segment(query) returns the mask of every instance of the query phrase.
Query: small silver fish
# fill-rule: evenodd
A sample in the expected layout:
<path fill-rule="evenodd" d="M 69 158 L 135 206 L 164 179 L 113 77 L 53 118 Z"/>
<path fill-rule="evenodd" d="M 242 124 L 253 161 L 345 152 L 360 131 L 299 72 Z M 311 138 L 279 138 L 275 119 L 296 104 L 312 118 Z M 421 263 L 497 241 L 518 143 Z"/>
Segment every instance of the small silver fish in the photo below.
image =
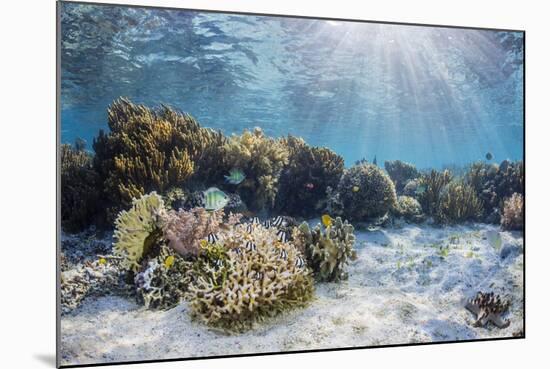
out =
<path fill-rule="evenodd" d="M 295 266 L 299 268 L 300 268 L 304 267 L 305 263 L 302 257 L 298 257 L 295 261 Z"/>
<path fill-rule="evenodd" d="M 496 250 L 499 251 L 502 245 L 502 238 L 499 232 L 497 231 L 492 230 L 488 230 L 486 233 L 487 240 L 488 240 L 490 245 Z"/>
<path fill-rule="evenodd" d="M 247 241 L 246 246 L 247 251 L 256 251 L 257 249 L 256 245 L 254 245 L 256 244 L 250 241 Z"/>
<path fill-rule="evenodd" d="M 239 169 L 234 168 L 229 171 L 229 175 L 224 176 L 227 183 L 231 184 L 236 185 L 240 184 L 246 177 L 243 171 Z"/>
<path fill-rule="evenodd" d="M 281 249 L 280 254 L 279 252 L 279 257 L 284 260 L 287 260 L 288 255 L 286 250 L 285 249 Z"/>
<path fill-rule="evenodd" d="M 219 239 L 219 238 L 216 234 L 210 233 L 209 233 L 207 237 L 207 239 L 208 243 L 213 244 L 217 243 Z"/>
<path fill-rule="evenodd" d="M 287 231 L 281 230 L 280 229 L 277 233 L 277 237 L 279 241 L 284 243 L 288 241 L 288 236 L 286 232 Z"/>

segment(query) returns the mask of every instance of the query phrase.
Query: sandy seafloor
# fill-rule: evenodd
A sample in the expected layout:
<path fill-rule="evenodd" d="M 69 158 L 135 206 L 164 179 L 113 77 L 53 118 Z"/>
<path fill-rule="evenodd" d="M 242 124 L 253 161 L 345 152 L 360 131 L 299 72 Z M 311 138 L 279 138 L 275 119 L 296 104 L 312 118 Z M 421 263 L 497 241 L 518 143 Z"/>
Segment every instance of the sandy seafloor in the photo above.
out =
<path fill-rule="evenodd" d="M 124 297 L 108 296 L 87 299 L 74 311 L 61 317 L 61 365 L 194 357 L 346 347 L 463 340 L 482 338 L 509 337 L 523 333 L 523 234 L 519 232 L 500 232 L 503 241 L 500 250 L 491 245 L 485 236 L 488 231 L 500 230 L 497 226 L 478 224 L 443 228 L 405 224 L 401 228 L 382 229 L 373 232 L 356 231 L 358 258 L 349 265 L 349 280 L 341 283 L 324 283 L 316 285 L 315 299 L 309 307 L 279 316 L 257 326 L 251 331 L 238 335 L 224 335 L 190 319 L 186 302 L 168 311 L 149 311 Z M 490 325 L 484 328 L 473 327 L 474 316 L 464 308 L 464 299 L 479 291 L 493 291 L 510 298 L 511 306 L 505 317 L 511 320 L 510 326 L 502 330 Z M 450 245 L 448 254 L 439 250 L 441 245 Z"/>

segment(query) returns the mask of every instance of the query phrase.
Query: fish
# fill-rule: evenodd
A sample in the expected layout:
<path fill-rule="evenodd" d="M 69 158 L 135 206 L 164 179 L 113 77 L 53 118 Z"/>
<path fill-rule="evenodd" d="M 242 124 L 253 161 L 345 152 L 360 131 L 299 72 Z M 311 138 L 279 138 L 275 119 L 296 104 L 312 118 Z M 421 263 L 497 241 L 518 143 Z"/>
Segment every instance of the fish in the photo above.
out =
<path fill-rule="evenodd" d="M 310 182 L 309 182 L 305 184 L 304 187 L 309 190 L 312 190 L 314 188 L 314 184 Z"/>
<path fill-rule="evenodd" d="M 169 255 L 165 260 L 164 262 L 164 266 L 168 269 L 174 264 L 175 259 L 173 255 Z"/>
<path fill-rule="evenodd" d="M 253 217 L 251 221 L 251 222 L 253 225 L 257 225 L 260 224 L 260 221 L 258 217 Z"/>
<path fill-rule="evenodd" d="M 229 175 L 224 176 L 227 183 L 231 184 L 236 185 L 240 184 L 246 177 L 243 171 L 239 169 L 234 168 L 229 171 Z"/>
<path fill-rule="evenodd" d="M 287 251 L 285 249 L 281 249 L 280 254 L 279 252 L 279 257 L 284 260 L 286 260 L 288 256 Z"/>
<path fill-rule="evenodd" d="M 371 232 L 375 232 L 381 229 L 379 228 L 381 227 L 377 226 L 370 225 L 367 227 L 367 231 Z"/>
<path fill-rule="evenodd" d="M 219 239 L 219 238 L 216 234 L 210 233 L 209 233 L 207 237 L 207 239 L 208 243 L 213 244 L 217 243 Z"/>
<path fill-rule="evenodd" d="M 106 259 L 104 258 L 100 258 L 98 261 L 99 264 L 101 265 L 105 265 L 106 263 Z"/>
<path fill-rule="evenodd" d="M 493 159 L 493 154 L 491 152 L 487 152 L 485 156 L 485 158 L 489 161 Z"/>
<path fill-rule="evenodd" d="M 295 266 L 299 268 L 300 268 L 304 267 L 305 263 L 303 258 L 302 257 L 298 257 L 295 261 Z"/>
<path fill-rule="evenodd" d="M 271 226 L 270 222 L 268 221 L 270 220 L 265 220 L 263 223 L 264 228 L 269 229 Z"/>
<path fill-rule="evenodd" d="M 498 251 L 501 248 L 502 244 L 502 238 L 499 232 L 494 230 L 490 230 L 486 232 L 486 236 L 489 243 L 494 249 Z"/>
<path fill-rule="evenodd" d="M 286 232 L 287 231 L 281 230 L 280 229 L 277 233 L 277 237 L 279 241 L 284 243 L 288 241 L 288 236 Z"/>
<path fill-rule="evenodd" d="M 356 193 L 357 192 L 360 190 L 359 186 L 353 186 L 352 188 L 352 192 Z"/>
<path fill-rule="evenodd" d="M 203 192 L 204 196 L 204 208 L 209 211 L 214 211 L 219 210 L 223 208 L 227 205 L 229 201 L 229 197 L 225 193 L 219 189 L 215 187 L 211 187 Z"/>
<path fill-rule="evenodd" d="M 214 265 L 217 267 L 219 267 L 223 266 L 223 263 L 221 259 L 217 259 L 214 261 Z"/>
<path fill-rule="evenodd" d="M 251 224 L 248 224 L 246 227 L 246 231 L 249 235 L 250 234 L 253 232 L 253 228 Z"/>
<path fill-rule="evenodd" d="M 377 166 L 377 158 L 375 154 L 373 161 L 372 162 L 373 165 Z"/>
<path fill-rule="evenodd" d="M 256 245 L 254 245 L 256 244 L 250 241 L 247 241 L 246 245 L 246 249 L 249 251 L 256 251 L 257 249 Z"/>
<path fill-rule="evenodd" d="M 323 214 L 321 218 L 322 222 L 325 227 L 330 227 L 332 224 L 332 218 L 327 214 Z"/>
<path fill-rule="evenodd" d="M 274 226 L 277 227 L 285 226 L 286 224 L 286 223 L 283 218 L 284 217 L 278 216 L 270 223 Z"/>
<path fill-rule="evenodd" d="M 254 276 L 254 279 L 258 280 L 262 280 L 264 276 L 264 273 L 260 272 L 256 272 Z"/>
<path fill-rule="evenodd" d="M 426 190 L 426 186 L 424 185 L 420 185 L 416 187 L 415 194 L 419 195 L 423 194 Z"/>
<path fill-rule="evenodd" d="M 233 251 L 238 255 L 242 254 L 242 253 L 241 249 L 237 247 L 237 248 L 232 249 L 232 251 Z"/>

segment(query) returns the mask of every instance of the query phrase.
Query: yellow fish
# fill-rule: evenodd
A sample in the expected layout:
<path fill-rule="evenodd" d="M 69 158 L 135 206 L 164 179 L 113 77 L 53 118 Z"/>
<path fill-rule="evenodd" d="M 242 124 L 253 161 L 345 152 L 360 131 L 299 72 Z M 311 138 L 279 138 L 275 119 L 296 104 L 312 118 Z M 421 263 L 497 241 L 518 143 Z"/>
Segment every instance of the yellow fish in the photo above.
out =
<path fill-rule="evenodd" d="M 352 192 L 356 193 L 357 192 L 361 189 L 357 186 L 353 186 L 352 188 Z"/>
<path fill-rule="evenodd" d="M 104 258 L 100 258 L 98 262 L 100 265 L 105 265 L 106 263 L 106 259 Z"/>
<path fill-rule="evenodd" d="M 164 262 L 164 266 L 167 268 L 169 268 L 174 264 L 174 260 L 175 260 L 174 256 L 171 255 L 167 257 Z"/>
<path fill-rule="evenodd" d="M 323 214 L 321 218 L 322 222 L 325 227 L 330 227 L 332 224 L 332 218 L 327 214 Z"/>

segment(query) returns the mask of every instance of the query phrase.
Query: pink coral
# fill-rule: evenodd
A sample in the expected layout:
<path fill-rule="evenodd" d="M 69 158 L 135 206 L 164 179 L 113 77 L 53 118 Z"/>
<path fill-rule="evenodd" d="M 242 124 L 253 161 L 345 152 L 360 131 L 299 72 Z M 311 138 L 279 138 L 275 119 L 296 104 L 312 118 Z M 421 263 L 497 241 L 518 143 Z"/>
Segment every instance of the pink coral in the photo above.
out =
<path fill-rule="evenodd" d="M 504 201 L 503 213 L 501 219 L 501 225 L 503 229 L 510 230 L 522 230 L 524 225 L 524 199 L 522 195 L 518 193 L 514 193 L 513 195 Z"/>

